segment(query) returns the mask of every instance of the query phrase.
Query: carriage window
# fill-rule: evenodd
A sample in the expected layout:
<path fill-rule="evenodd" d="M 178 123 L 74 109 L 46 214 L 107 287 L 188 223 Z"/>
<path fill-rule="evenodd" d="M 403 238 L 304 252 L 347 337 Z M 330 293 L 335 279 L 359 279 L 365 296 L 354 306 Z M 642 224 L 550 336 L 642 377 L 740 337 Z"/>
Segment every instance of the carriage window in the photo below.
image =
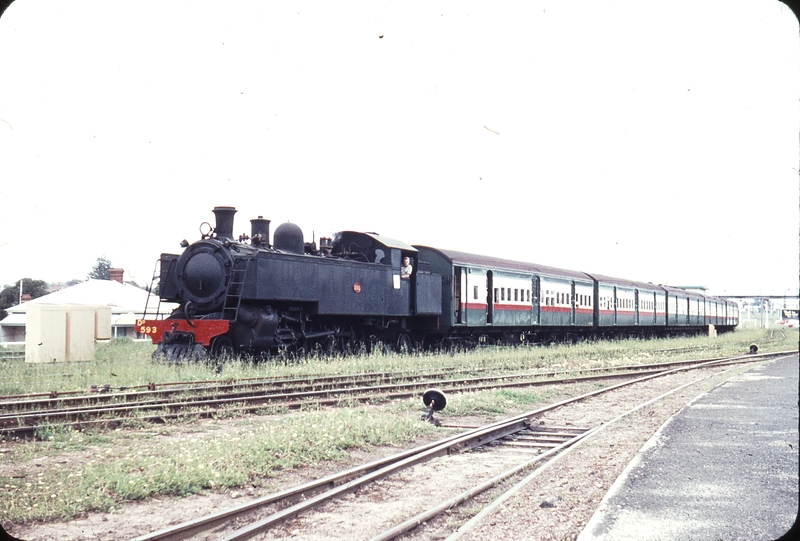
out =
<path fill-rule="evenodd" d="M 507 293 L 508 299 L 510 302 L 511 298 L 511 288 L 507 288 Z"/>
<path fill-rule="evenodd" d="M 516 287 L 514 290 L 514 301 L 518 301 L 518 290 Z"/>
<path fill-rule="evenodd" d="M 531 294 L 530 290 L 527 290 L 526 296 L 527 298 L 527 302 L 530 302 L 531 298 L 530 297 L 530 292 Z"/>
<path fill-rule="evenodd" d="M 495 303 L 498 302 L 498 288 L 494 288 L 494 301 Z"/>
<path fill-rule="evenodd" d="M 505 288 L 501 288 L 500 290 L 501 294 L 501 300 L 504 301 L 505 299 Z"/>
<path fill-rule="evenodd" d="M 477 300 L 478 298 L 478 286 L 474 286 L 474 299 Z"/>

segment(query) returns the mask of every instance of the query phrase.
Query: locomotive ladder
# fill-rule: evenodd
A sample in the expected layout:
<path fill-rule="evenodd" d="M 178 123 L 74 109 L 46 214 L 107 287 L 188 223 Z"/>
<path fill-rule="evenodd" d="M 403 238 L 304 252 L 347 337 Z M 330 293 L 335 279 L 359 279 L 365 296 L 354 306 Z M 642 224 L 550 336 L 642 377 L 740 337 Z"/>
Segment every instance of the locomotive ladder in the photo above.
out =
<path fill-rule="evenodd" d="M 243 287 L 250 264 L 253 258 L 235 258 L 233 267 L 227 288 L 227 292 L 222 312 L 223 318 L 232 321 L 236 321 L 238 317 L 238 313 L 241 301 Z"/>

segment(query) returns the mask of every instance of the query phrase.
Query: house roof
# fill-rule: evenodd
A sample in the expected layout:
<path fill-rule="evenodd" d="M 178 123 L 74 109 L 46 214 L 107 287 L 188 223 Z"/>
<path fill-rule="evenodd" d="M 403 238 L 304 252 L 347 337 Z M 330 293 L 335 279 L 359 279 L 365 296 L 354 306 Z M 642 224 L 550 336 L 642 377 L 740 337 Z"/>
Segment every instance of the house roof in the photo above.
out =
<path fill-rule="evenodd" d="M 91 279 L 86 281 L 14 306 L 7 309 L 9 315 L 1 321 L 0 325 L 24 324 L 27 306 L 33 304 L 105 305 L 111 307 L 112 317 L 119 314 L 142 314 L 147 304 L 147 315 L 155 315 L 159 307 L 159 297 L 155 295 L 148 295 L 147 291 L 135 286 L 111 280 L 103 280 Z M 161 303 L 160 312 L 168 314 L 177 306 L 173 303 Z"/>

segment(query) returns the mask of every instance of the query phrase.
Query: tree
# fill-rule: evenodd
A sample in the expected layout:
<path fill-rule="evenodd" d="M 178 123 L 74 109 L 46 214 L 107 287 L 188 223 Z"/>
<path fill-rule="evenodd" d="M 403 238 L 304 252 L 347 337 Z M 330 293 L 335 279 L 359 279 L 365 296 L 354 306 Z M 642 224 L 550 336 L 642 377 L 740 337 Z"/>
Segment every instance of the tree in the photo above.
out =
<path fill-rule="evenodd" d="M 111 263 L 106 257 L 102 256 L 97 258 L 96 262 L 92 270 L 87 276 L 90 279 L 97 279 L 110 280 L 109 269 L 113 267 Z"/>
<path fill-rule="evenodd" d="M 32 299 L 40 297 L 48 293 L 48 285 L 45 281 L 39 280 L 35 280 L 28 278 L 24 278 L 12 286 L 8 286 L 0 292 L 0 320 L 7 316 L 6 308 L 19 304 L 20 296 L 20 282 L 22 282 L 22 290 L 23 294 L 29 294 Z"/>

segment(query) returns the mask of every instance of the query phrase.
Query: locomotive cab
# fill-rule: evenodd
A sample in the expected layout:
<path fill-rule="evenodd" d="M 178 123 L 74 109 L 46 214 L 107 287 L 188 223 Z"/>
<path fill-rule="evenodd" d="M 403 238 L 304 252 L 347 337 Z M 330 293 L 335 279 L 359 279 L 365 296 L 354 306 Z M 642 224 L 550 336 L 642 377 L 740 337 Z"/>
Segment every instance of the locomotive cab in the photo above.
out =
<path fill-rule="evenodd" d="M 332 255 L 378 264 L 390 269 L 391 289 L 382 286 L 381 303 L 385 300 L 387 291 L 393 291 L 387 296 L 400 299 L 393 309 L 393 315 L 412 316 L 439 316 L 441 313 L 442 275 L 431 273 L 429 262 L 420 260 L 417 249 L 400 241 L 372 233 L 362 233 L 350 231 L 345 231 L 336 234 L 333 241 Z M 435 319 L 417 319 L 417 323 L 423 326 L 434 325 Z M 406 276 L 404 270 L 406 257 L 410 271 Z"/>
<path fill-rule="evenodd" d="M 355 281 L 352 285 L 355 295 L 351 299 L 359 304 L 366 302 L 374 307 L 381 307 L 382 315 L 407 316 L 414 314 L 413 295 L 415 288 L 415 280 L 411 279 L 416 275 L 415 265 L 418 255 L 415 248 L 400 241 L 376 234 L 350 231 L 335 233 L 332 244 L 331 257 L 351 262 L 345 266 L 350 269 L 342 274 L 343 268 L 339 271 L 332 271 L 345 279 L 351 274 Z M 409 260 L 412 270 L 409 276 L 403 276 L 403 263 L 405 259 Z M 345 299 L 347 295 L 336 296 Z M 358 298 L 363 293 L 364 297 Z M 361 307 L 359 312 L 365 308 Z M 359 265 L 365 263 L 369 265 Z"/>

